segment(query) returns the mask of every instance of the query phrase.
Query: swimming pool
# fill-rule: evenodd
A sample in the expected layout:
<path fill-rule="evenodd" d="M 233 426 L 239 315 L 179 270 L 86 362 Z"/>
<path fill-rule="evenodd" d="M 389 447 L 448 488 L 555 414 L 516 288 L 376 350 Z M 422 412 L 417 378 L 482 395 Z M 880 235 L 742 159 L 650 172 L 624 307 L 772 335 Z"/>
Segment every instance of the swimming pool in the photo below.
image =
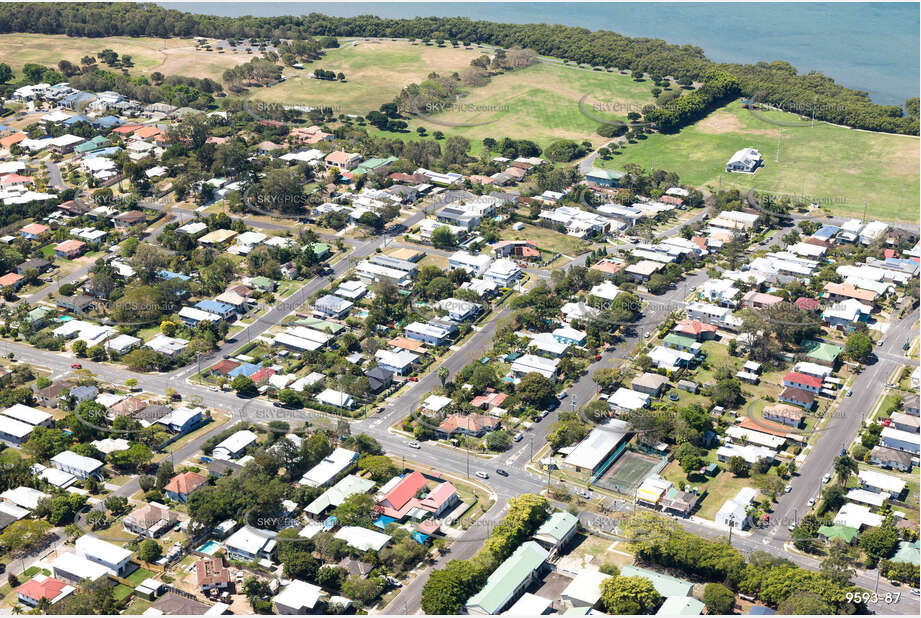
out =
<path fill-rule="evenodd" d="M 209 540 L 198 548 L 197 551 L 208 555 L 212 555 L 216 553 L 222 547 L 220 543 L 214 540 Z"/>
<path fill-rule="evenodd" d="M 381 529 L 386 529 L 386 526 L 396 521 L 396 519 L 392 517 L 382 515 L 372 524 Z"/>

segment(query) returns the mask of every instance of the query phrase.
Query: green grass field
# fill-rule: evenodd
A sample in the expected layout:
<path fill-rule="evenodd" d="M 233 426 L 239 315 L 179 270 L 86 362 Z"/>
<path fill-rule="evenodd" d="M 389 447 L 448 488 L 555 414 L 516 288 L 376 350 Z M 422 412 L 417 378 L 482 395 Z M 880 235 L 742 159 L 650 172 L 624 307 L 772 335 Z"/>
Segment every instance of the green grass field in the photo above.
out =
<path fill-rule="evenodd" d="M 675 135 L 655 134 L 626 147 L 621 154 L 601 163 L 603 167 L 620 169 L 628 162 L 678 173 L 683 182 L 702 187 L 732 187 L 807 196 L 825 206 L 834 214 L 862 216 L 866 201 L 868 217 L 902 221 L 918 221 L 919 181 L 919 140 L 915 137 L 879 134 L 818 123 L 813 127 L 781 127 L 763 118 L 794 122 L 798 120 L 794 115 L 777 112 L 758 112 L 760 116 L 744 109 L 739 102 L 734 102 Z M 734 152 L 745 147 L 754 147 L 763 154 L 765 165 L 753 175 L 725 173 L 725 163 Z M 778 162 L 778 143 L 782 133 L 780 150 Z"/>
<path fill-rule="evenodd" d="M 267 102 L 316 107 L 332 105 L 337 113 L 366 113 L 395 98 L 405 85 L 422 82 L 430 72 L 436 72 L 442 75 L 450 75 L 469 66 L 470 61 L 479 56 L 480 52 L 475 49 L 413 45 L 406 42 L 361 42 L 357 45 L 347 44 L 340 48 L 327 50 L 326 56 L 301 70 L 285 69 L 286 82 L 253 93 L 253 99 Z M 307 77 L 317 68 L 345 73 L 346 82 L 315 80 Z"/>
<path fill-rule="evenodd" d="M 59 61 L 66 59 L 77 66 L 84 55 L 96 56 L 102 49 L 112 49 L 120 55 L 130 55 L 134 66 L 128 70 L 133 74 L 147 74 L 158 71 L 166 75 L 183 75 L 189 77 L 208 77 L 218 80 L 226 69 L 246 62 L 257 54 L 250 55 L 243 52 L 196 51 L 194 39 L 169 39 L 146 37 L 114 37 L 98 38 L 70 37 L 63 35 L 50 35 L 18 33 L 0 35 L 0 57 L 16 71 L 29 62 L 56 68 Z M 109 68 L 100 63 L 100 68 Z M 121 69 L 108 69 L 116 72 Z"/>

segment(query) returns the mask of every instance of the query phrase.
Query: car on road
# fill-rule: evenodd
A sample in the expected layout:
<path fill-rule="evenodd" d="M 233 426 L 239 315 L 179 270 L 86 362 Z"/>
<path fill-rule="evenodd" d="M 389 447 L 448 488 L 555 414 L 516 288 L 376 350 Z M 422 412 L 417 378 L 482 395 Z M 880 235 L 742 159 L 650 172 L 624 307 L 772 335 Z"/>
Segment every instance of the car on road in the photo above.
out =
<path fill-rule="evenodd" d="M 600 361 L 602 359 L 602 355 L 601 354 L 597 354 L 594 356 L 594 360 L 596 361 Z"/>
<path fill-rule="evenodd" d="M 901 586 L 901 582 L 900 582 L 897 580 L 889 580 L 890 585 L 897 587 Z"/>
<path fill-rule="evenodd" d="M 209 391 L 215 392 L 219 392 L 219 390 L 217 386 L 213 386 L 213 385 L 208 387 Z"/>
<path fill-rule="evenodd" d="M 592 496 L 587 490 L 579 490 L 577 493 L 578 495 L 587 500 L 591 500 Z"/>
<path fill-rule="evenodd" d="M 411 448 L 417 449 L 421 449 L 421 445 L 419 442 L 415 441 L 410 441 L 407 445 Z"/>
<path fill-rule="evenodd" d="M 482 479 L 488 479 L 489 477 L 488 473 L 481 471 L 476 471 L 475 474 L 478 477 Z"/>
<path fill-rule="evenodd" d="M 274 401 L 272 405 L 275 407 L 280 408 L 286 407 L 284 406 L 286 405 L 279 401 Z"/>
<path fill-rule="evenodd" d="M 509 473 L 503 469 L 501 468 L 497 468 L 496 471 L 497 474 L 504 477 L 508 477 Z"/>
<path fill-rule="evenodd" d="M 144 389 L 139 385 L 135 385 L 131 387 L 130 386 L 130 391 L 133 392 L 140 392 Z"/>
<path fill-rule="evenodd" d="M 910 588 L 910 593 L 915 596 L 921 596 L 921 590 L 920 590 L 917 588 Z"/>
<path fill-rule="evenodd" d="M 788 484 L 787 484 L 784 489 L 785 494 L 786 493 L 790 493 L 792 490 L 792 485 Z"/>
<path fill-rule="evenodd" d="M 904 352 L 905 351 L 909 350 L 910 346 L 910 342 L 908 341 L 907 341 L 903 344 L 902 348 Z"/>
<path fill-rule="evenodd" d="M 418 382 L 419 380 L 419 378 L 415 376 L 412 376 L 408 378 L 408 381 L 413 382 Z"/>
<path fill-rule="evenodd" d="M 542 410 L 539 415 L 539 419 L 544 419 L 549 413 L 549 411 L 547 410 Z"/>
<path fill-rule="evenodd" d="M 513 440 L 516 442 L 518 442 L 522 440 L 523 438 L 523 434 L 520 432 L 518 432 L 514 435 Z"/>
<path fill-rule="evenodd" d="M 810 507 L 814 506 L 815 502 L 815 498 L 811 498 L 807 501 L 807 505 Z"/>
<path fill-rule="evenodd" d="M 851 397 L 853 395 L 853 391 L 849 390 L 848 389 L 847 396 L 847 397 Z"/>
<path fill-rule="evenodd" d="M 823 477 L 822 482 L 823 480 L 823 484 L 827 484 L 831 479 L 831 474 L 826 473 Z"/>
<path fill-rule="evenodd" d="M 792 523 L 788 526 L 787 530 L 792 532 L 796 527 L 796 523 Z"/>
<path fill-rule="evenodd" d="M 565 391 L 563 391 L 559 393 L 557 397 L 560 400 L 565 399 L 568 395 L 569 394 Z"/>
<path fill-rule="evenodd" d="M 174 401 L 181 401 L 183 396 L 179 393 L 175 393 L 175 392 L 171 394 L 170 399 Z"/>
<path fill-rule="evenodd" d="M 70 365 L 72 369 L 82 369 L 82 364 L 78 363 L 74 363 Z"/>
<path fill-rule="evenodd" d="M 652 332 L 648 331 L 644 334 L 644 338 L 647 339 L 651 336 L 651 333 Z"/>

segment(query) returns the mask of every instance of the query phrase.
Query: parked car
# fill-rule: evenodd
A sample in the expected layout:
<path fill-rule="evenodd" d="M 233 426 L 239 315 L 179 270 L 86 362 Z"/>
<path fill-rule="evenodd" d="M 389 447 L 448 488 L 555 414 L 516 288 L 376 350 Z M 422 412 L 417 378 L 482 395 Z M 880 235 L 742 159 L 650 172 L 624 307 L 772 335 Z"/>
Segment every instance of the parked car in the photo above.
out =
<path fill-rule="evenodd" d="M 78 363 L 74 363 L 70 365 L 72 369 L 82 369 L 82 364 Z"/>
<path fill-rule="evenodd" d="M 831 479 L 831 474 L 828 474 L 828 473 L 823 476 L 823 484 L 827 484 Z"/>
<path fill-rule="evenodd" d="M 568 393 L 565 391 L 563 391 L 558 394 L 557 398 L 561 400 L 564 399 L 568 396 Z"/>
<path fill-rule="evenodd" d="M 476 471 L 475 474 L 478 477 L 482 479 L 488 479 L 489 477 L 488 473 L 481 471 Z"/>
<path fill-rule="evenodd" d="M 513 437 L 514 442 L 518 442 L 522 440 L 523 439 L 523 435 L 521 432 L 517 432 Z"/>
<path fill-rule="evenodd" d="M 509 477 L 509 473 L 503 469 L 499 468 L 497 468 L 495 472 L 501 476 L 505 477 Z"/>
<path fill-rule="evenodd" d="M 418 382 L 419 380 L 419 378 L 415 376 L 412 376 L 407 379 L 411 382 Z"/>
<path fill-rule="evenodd" d="M 421 449 L 421 444 L 416 441 L 412 441 L 407 444 L 411 448 L 417 449 Z"/>
<path fill-rule="evenodd" d="M 577 494 L 583 498 L 587 500 L 591 500 L 592 496 L 588 491 L 583 489 L 578 491 Z"/>
<path fill-rule="evenodd" d="M 796 528 L 796 524 L 795 523 L 791 523 L 788 527 L 788 531 L 792 532 Z"/>
<path fill-rule="evenodd" d="M 217 386 L 213 386 L 213 385 L 208 387 L 210 392 L 211 391 L 214 392 L 218 392 L 219 390 Z"/>
<path fill-rule="evenodd" d="M 792 490 L 792 485 L 788 484 L 787 484 L 784 489 L 785 494 L 786 493 L 790 493 Z"/>
<path fill-rule="evenodd" d="M 170 397 L 171 400 L 176 401 L 180 401 L 182 400 L 182 396 L 181 394 L 177 392 L 178 393 L 173 393 Z"/>
<path fill-rule="evenodd" d="M 815 500 L 814 498 L 810 498 L 807 502 L 807 504 L 810 508 L 811 507 L 815 504 Z"/>

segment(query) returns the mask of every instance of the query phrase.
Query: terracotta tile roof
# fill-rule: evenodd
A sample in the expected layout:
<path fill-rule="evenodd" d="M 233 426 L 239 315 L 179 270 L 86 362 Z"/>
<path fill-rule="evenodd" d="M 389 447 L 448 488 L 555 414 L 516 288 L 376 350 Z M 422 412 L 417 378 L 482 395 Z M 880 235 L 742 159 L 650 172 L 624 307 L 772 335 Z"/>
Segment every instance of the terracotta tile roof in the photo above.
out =
<path fill-rule="evenodd" d="M 11 286 L 23 279 L 23 276 L 19 275 L 15 273 L 8 273 L 0 278 L 0 287 Z"/>
<path fill-rule="evenodd" d="M 465 416 L 458 414 L 451 414 L 439 425 L 439 429 L 446 433 L 452 433 L 458 430 L 465 430 L 471 432 L 478 432 L 487 429 L 493 429 L 499 424 L 498 420 L 485 415 L 477 414 L 470 414 Z"/>
<path fill-rule="evenodd" d="M 477 396 L 471 401 L 471 405 L 476 408 L 480 408 L 491 409 L 495 407 L 501 406 L 507 397 L 506 393 L 495 392 Z"/>
<path fill-rule="evenodd" d="M 794 371 L 790 371 L 783 378 L 784 382 L 789 382 L 793 384 L 800 384 L 810 386 L 816 388 L 821 388 L 823 383 L 822 379 L 814 376 Z"/>
<path fill-rule="evenodd" d="M 148 503 L 143 505 L 132 511 L 129 515 L 136 523 L 146 529 L 156 524 L 163 519 L 172 522 L 177 521 L 177 514 L 166 507 Z"/>
<path fill-rule="evenodd" d="M 718 332 L 718 327 L 716 326 L 689 319 L 683 319 L 676 324 L 674 328 L 677 332 L 698 336 L 704 332 Z"/>
<path fill-rule="evenodd" d="M 16 133 L 0 139 L 0 148 L 6 149 L 13 145 L 18 143 L 26 139 L 27 135 L 24 133 Z"/>
<path fill-rule="evenodd" d="M 797 401 L 806 404 L 811 404 L 814 402 L 815 398 L 813 394 L 807 391 L 793 387 L 787 387 L 780 393 L 780 398 L 787 400 Z"/>
<path fill-rule="evenodd" d="M 413 352 L 422 350 L 424 346 L 422 342 L 403 337 L 397 337 L 388 341 L 388 345 L 399 348 L 408 350 Z"/>
<path fill-rule="evenodd" d="M 130 396 L 115 404 L 108 409 L 116 416 L 125 415 L 132 415 L 147 407 L 148 403 L 134 396 Z"/>
<path fill-rule="evenodd" d="M 229 583 L 231 578 L 229 569 L 224 565 L 222 557 L 216 556 L 217 557 L 203 558 L 195 562 L 196 582 L 199 587 L 216 585 Z"/>
<path fill-rule="evenodd" d="M 208 477 L 192 472 L 186 472 L 174 476 L 164 488 L 164 490 L 180 494 L 188 495 L 198 489 L 208 481 Z"/>
<path fill-rule="evenodd" d="M 85 246 L 84 242 L 71 239 L 63 242 L 55 246 L 54 251 L 60 251 L 69 252 L 79 250 Z"/>
<path fill-rule="evenodd" d="M 756 420 L 749 417 L 744 417 L 739 425 L 741 428 L 783 437 L 787 437 L 790 432 L 790 427 L 772 421 L 760 419 Z"/>
<path fill-rule="evenodd" d="M 223 375 L 227 375 L 231 371 L 240 365 L 240 363 L 231 359 L 223 359 L 217 363 L 210 368 L 211 373 L 219 373 Z"/>
<path fill-rule="evenodd" d="M 877 297 L 877 293 L 870 290 L 859 289 L 852 285 L 844 283 L 840 284 L 829 283 L 824 286 L 824 291 L 829 294 L 851 298 L 871 303 L 875 301 Z"/>
<path fill-rule="evenodd" d="M 36 601 L 44 599 L 52 600 L 58 596 L 68 584 L 52 577 L 48 577 L 42 581 L 31 579 L 17 588 L 16 592 Z"/>
<path fill-rule="evenodd" d="M 819 301 L 815 299 L 804 297 L 799 297 L 794 302 L 795 306 L 801 309 L 809 311 L 815 311 L 819 306 Z"/>
<path fill-rule="evenodd" d="M 804 415 L 802 409 L 791 405 L 780 403 L 778 403 L 764 408 L 762 412 L 763 415 L 769 415 L 777 417 L 786 418 L 793 420 L 801 420 Z"/>
<path fill-rule="evenodd" d="M 416 493 L 426 485 L 426 479 L 418 470 L 414 470 L 412 473 L 404 477 L 381 501 L 378 505 L 378 510 L 386 515 L 402 518 L 410 508 L 409 503 L 415 497 Z"/>
<path fill-rule="evenodd" d="M 605 260 L 604 260 L 592 265 L 589 269 L 609 274 L 615 274 L 624 268 L 626 264 L 624 263 L 617 263 Z"/>
<path fill-rule="evenodd" d="M 20 229 L 20 232 L 35 235 L 40 235 L 50 231 L 50 227 L 42 224 L 36 223 L 32 223 L 27 225 Z"/>
<path fill-rule="evenodd" d="M 451 482 L 444 482 L 440 484 L 418 503 L 420 507 L 431 512 L 436 512 L 449 500 L 456 494 L 456 489 Z"/>

